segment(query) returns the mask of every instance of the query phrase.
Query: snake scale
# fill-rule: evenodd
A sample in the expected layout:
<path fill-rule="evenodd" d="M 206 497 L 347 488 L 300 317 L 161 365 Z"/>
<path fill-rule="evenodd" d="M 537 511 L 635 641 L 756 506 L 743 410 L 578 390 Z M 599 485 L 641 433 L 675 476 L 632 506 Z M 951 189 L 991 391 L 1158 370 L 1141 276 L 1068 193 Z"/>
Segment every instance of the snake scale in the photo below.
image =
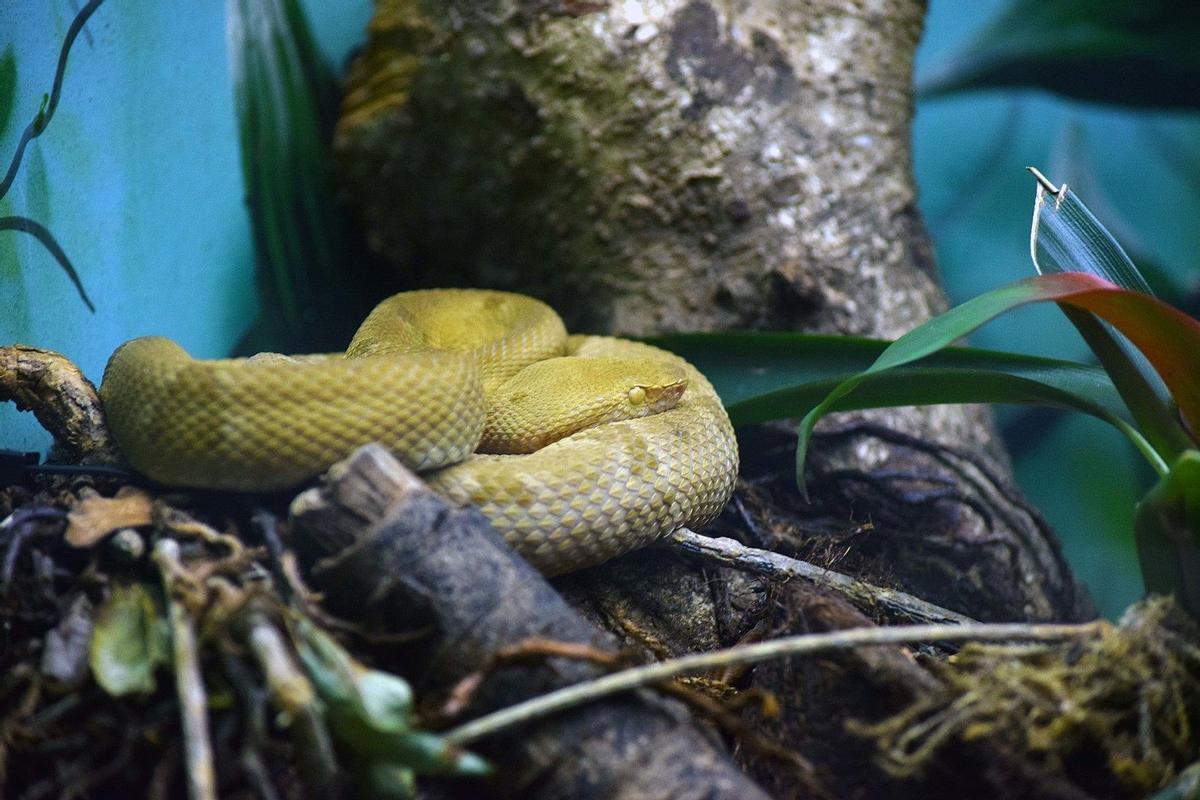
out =
<path fill-rule="evenodd" d="M 551 307 L 522 295 L 487 290 L 443 289 L 405 292 L 382 301 L 364 321 L 344 354 L 195 361 L 176 343 L 159 337 L 136 338 L 118 348 L 107 365 L 100 394 L 112 432 L 132 466 L 159 482 L 190 487 L 260 491 L 284 489 L 309 480 L 360 445 L 378 440 L 452 502 L 476 504 L 504 537 L 542 572 L 553 575 L 593 565 L 647 544 L 681 526 L 700 527 L 717 515 L 731 495 L 738 467 L 737 444 L 728 418 L 710 382 L 684 359 L 651 346 L 618 338 L 570 335 Z"/>

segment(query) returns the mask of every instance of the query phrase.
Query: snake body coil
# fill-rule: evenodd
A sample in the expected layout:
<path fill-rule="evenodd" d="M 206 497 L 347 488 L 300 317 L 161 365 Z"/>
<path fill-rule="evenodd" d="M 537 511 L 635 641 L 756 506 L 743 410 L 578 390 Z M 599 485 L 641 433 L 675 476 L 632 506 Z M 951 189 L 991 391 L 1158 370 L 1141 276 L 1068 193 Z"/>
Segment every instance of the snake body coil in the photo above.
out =
<path fill-rule="evenodd" d="M 310 479 L 362 444 L 378 441 L 454 502 L 476 504 L 514 547 L 546 574 L 557 574 L 601 562 L 651 542 L 680 526 L 701 527 L 718 514 L 732 492 L 739 459 L 730 422 L 709 382 L 685 360 L 647 345 L 609 337 L 569 336 L 553 309 L 529 297 L 484 290 L 430 290 L 404 293 L 385 300 L 365 320 L 345 354 L 197 361 L 170 340 L 153 337 L 131 340 L 112 354 L 100 392 L 112 432 L 133 466 L 159 482 L 197 487 L 246 490 L 280 490 Z"/>

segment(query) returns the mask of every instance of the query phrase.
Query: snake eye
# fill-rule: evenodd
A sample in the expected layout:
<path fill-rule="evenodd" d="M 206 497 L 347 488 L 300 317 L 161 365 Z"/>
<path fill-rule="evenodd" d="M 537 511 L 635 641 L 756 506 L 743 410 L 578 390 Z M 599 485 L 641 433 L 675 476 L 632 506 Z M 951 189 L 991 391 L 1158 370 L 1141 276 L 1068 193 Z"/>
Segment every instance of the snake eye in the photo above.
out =
<path fill-rule="evenodd" d="M 646 399 L 646 392 L 644 388 L 640 386 L 633 386 L 628 392 L 628 398 L 631 404 L 635 406 L 638 406 L 644 403 Z"/>

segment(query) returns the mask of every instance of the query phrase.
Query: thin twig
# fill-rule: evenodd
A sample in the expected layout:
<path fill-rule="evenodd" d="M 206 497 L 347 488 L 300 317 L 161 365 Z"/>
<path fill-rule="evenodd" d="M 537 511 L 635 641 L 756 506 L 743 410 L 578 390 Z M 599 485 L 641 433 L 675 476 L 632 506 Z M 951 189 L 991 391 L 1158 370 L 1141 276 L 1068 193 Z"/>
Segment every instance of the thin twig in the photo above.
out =
<path fill-rule="evenodd" d="M 1106 622 L 1081 624 L 1000 624 L 968 623 L 956 625 L 917 625 L 882 628 L 862 628 L 826 633 L 798 635 L 760 643 L 692 655 L 627 670 L 559 689 L 487 715 L 453 729 L 443 736 L 447 744 L 460 747 L 508 728 L 604 697 L 685 675 L 715 668 L 839 649 L 909 643 L 978 640 L 1017 640 L 1048 641 L 1092 635 L 1105 630 Z"/>
<path fill-rule="evenodd" d="M 338 770 L 336 756 L 313 685 L 296 660 L 292 648 L 282 633 L 262 610 L 255 610 L 246 614 L 244 637 L 265 678 L 271 700 L 281 715 L 280 722 L 289 729 L 298 752 L 301 772 L 312 797 L 336 797 Z"/>
<path fill-rule="evenodd" d="M 880 607 L 920 623 L 965 624 L 976 622 L 972 618 L 933 604 L 907 593 L 870 584 L 841 573 L 770 551 L 749 547 L 729 538 L 704 536 L 685 528 L 680 528 L 665 539 L 678 549 L 737 569 L 778 579 L 801 578 L 844 595 L 857 606 L 869 609 Z"/>
<path fill-rule="evenodd" d="M 199 664 L 196 637 L 193 622 L 184 606 L 176 597 L 178 577 L 184 570 L 179 560 L 179 545 L 174 539 L 162 538 L 154 546 L 154 560 L 160 571 L 164 585 L 169 617 L 177 693 L 181 712 L 185 762 L 190 800 L 216 800 L 215 772 L 208 726 L 207 699 Z"/>
<path fill-rule="evenodd" d="M 316 697 L 315 689 L 296 661 L 290 647 L 282 634 L 262 612 L 253 612 L 247 615 L 246 626 L 246 640 L 253 655 L 266 679 L 271 697 L 280 713 L 285 714 L 289 719 L 304 709 L 312 706 Z"/>

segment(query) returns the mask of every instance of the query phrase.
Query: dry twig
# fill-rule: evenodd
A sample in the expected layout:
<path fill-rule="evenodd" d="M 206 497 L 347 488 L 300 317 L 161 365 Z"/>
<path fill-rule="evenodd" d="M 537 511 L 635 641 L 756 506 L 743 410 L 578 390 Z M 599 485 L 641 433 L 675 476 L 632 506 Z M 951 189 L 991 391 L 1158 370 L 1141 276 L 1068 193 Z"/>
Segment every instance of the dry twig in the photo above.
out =
<path fill-rule="evenodd" d="M 919 623 L 934 624 L 966 624 L 976 622 L 972 618 L 933 604 L 907 593 L 867 583 L 846 575 L 771 551 L 748 547 L 730 538 L 704 536 L 685 528 L 679 528 L 665 540 L 681 551 L 721 563 L 726 566 L 776 579 L 800 578 L 837 592 L 860 608 L 869 611 L 879 607 Z"/>
<path fill-rule="evenodd" d="M 744 646 L 691 655 L 627 670 L 556 690 L 487 715 L 448 731 L 444 738 L 448 744 L 462 746 L 514 726 L 614 694 L 624 692 L 684 675 L 729 665 L 857 647 L 907 643 L 982 640 L 1010 640 L 1054 641 L 1066 638 L 1090 636 L 1101 631 L 1106 623 L 1090 623 L 1074 625 L 969 623 L 958 625 L 919 625 L 882 628 L 863 628 L 829 633 L 800 635 Z"/>
<path fill-rule="evenodd" d="M 200 668 L 194 625 L 187 610 L 177 597 L 179 576 L 185 572 L 179 560 L 179 544 L 172 539 L 162 538 L 154 545 L 154 560 L 161 573 L 167 601 L 177 693 L 181 710 L 185 760 L 189 794 L 192 800 L 216 800 L 215 773 L 208 727 L 207 699 Z"/>

